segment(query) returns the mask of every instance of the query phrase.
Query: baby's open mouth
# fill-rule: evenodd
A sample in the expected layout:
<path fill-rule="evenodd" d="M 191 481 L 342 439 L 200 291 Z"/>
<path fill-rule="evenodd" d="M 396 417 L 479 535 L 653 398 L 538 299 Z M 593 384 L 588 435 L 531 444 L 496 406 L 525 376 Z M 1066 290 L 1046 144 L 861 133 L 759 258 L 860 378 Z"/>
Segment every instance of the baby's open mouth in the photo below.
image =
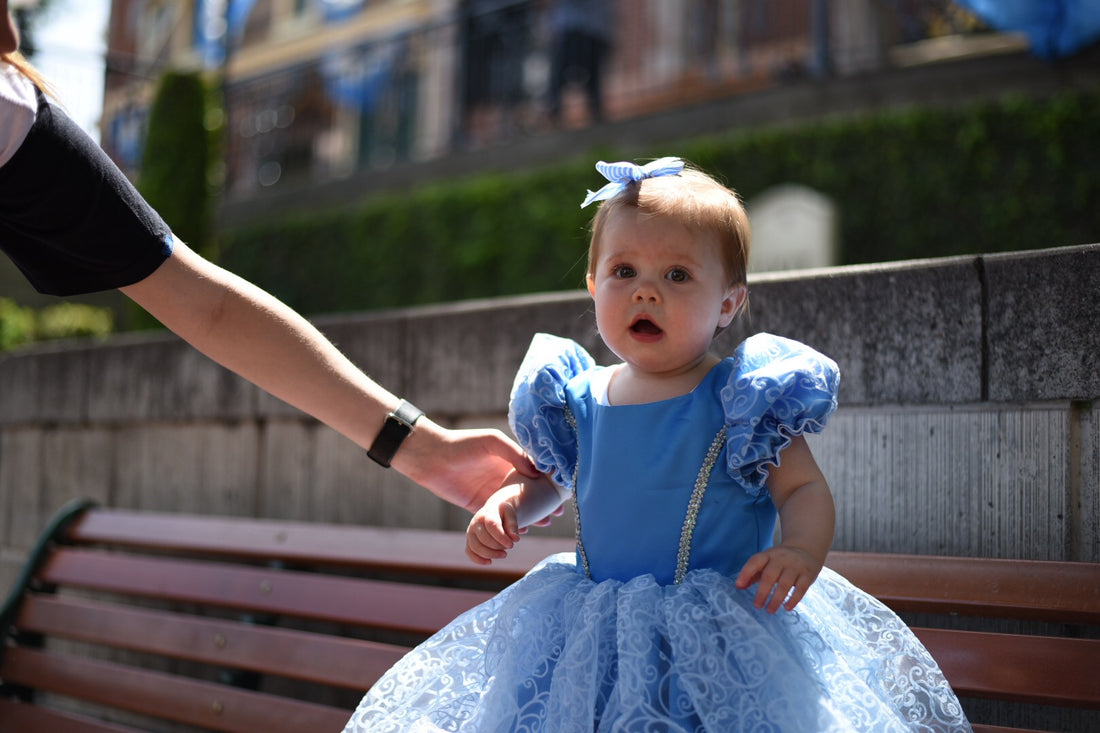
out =
<path fill-rule="evenodd" d="M 654 323 L 648 319 L 643 318 L 634 323 L 630 328 L 635 333 L 655 335 L 661 333 L 661 329 Z"/>

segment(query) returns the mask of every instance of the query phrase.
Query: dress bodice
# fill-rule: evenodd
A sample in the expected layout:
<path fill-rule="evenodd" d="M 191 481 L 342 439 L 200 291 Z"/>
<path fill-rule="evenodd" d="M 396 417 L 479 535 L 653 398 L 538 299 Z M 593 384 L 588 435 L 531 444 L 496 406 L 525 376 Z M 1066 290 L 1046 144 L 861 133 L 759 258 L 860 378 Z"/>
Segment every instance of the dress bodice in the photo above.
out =
<path fill-rule="evenodd" d="M 571 381 L 566 390 L 569 408 L 576 420 L 580 471 L 577 477 L 575 508 L 580 519 L 579 540 L 583 553 L 582 564 L 596 581 L 612 578 L 624 580 L 650 572 L 663 585 L 674 581 L 681 538 L 688 522 L 689 502 L 714 437 L 725 432 L 719 393 L 731 364 L 723 361 L 689 394 L 649 404 L 614 406 L 597 404 L 590 389 L 590 372 Z M 770 545 L 777 515 L 767 491 L 751 496 L 721 470 L 711 471 L 691 533 L 689 569 L 710 567 L 726 574 L 737 571 L 750 555 Z"/>

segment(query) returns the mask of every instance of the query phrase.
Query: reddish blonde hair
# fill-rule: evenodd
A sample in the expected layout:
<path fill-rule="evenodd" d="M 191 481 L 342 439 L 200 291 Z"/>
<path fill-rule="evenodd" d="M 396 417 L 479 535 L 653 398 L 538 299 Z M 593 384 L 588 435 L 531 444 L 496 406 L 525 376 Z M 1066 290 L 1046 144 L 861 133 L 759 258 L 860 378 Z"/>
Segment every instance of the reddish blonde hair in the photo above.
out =
<path fill-rule="evenodd" d="M 731 286 L 745 284 L 747 265 L 751 242 L 751 231 L 747 215 L 738 195 L 711 176 L 695 168 L 687 167 L 678 175 L 655 177 L 632 183 L 621 193 L 603 202 L 592 221 L 587 274 L 591 276 L 596 263 L 600 240 L 608 218 L 627 208 L 634 208 L 647 215 L 670 217 L 689 230 L 716 235 L 721 246 L 725 271 Z"/>
<path fill-rule="evenodd" d="M 14 51 L 0 54 L 0 59 L 14 67 L 24 76 L 45 93 L 56 99 L 56 95 L 52 85 L 19 51 Z"/>

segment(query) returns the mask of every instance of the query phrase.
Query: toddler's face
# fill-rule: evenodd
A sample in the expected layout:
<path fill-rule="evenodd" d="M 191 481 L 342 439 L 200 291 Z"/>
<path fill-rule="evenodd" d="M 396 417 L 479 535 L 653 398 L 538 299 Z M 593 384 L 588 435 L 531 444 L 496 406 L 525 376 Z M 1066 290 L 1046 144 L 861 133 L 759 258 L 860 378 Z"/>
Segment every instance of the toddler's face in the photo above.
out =
<path fill-rule="evenodd" d="M 650 217 L 633 208 L 624 208 L 605 223 L 587 286 L 594 299 L 598 329 L 609 348 L 625 362 L 648 373 L 678 375 L 698 364 L 707 352 L 717 328 L 729 325 L 745 295 L 743 286 L 729 287 L 716 235 L 693 232 L 669 217 Z"/>

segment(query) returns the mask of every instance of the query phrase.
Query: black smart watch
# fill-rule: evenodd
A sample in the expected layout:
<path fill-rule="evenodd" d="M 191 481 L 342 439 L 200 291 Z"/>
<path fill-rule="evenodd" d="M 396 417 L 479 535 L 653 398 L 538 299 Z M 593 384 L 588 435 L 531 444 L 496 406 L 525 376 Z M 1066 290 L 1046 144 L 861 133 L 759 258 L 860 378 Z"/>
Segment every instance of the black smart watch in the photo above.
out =
<path fill-rule="evenodd" d="M 402 443 L 412 431 L 415 423 L 424 413 L 406 400 L 402 400 L 395 410 L 387 415 L 384 425 L 369 449 L 368 456 L 381 466 L 388 468 L 396 452 Z"/>

